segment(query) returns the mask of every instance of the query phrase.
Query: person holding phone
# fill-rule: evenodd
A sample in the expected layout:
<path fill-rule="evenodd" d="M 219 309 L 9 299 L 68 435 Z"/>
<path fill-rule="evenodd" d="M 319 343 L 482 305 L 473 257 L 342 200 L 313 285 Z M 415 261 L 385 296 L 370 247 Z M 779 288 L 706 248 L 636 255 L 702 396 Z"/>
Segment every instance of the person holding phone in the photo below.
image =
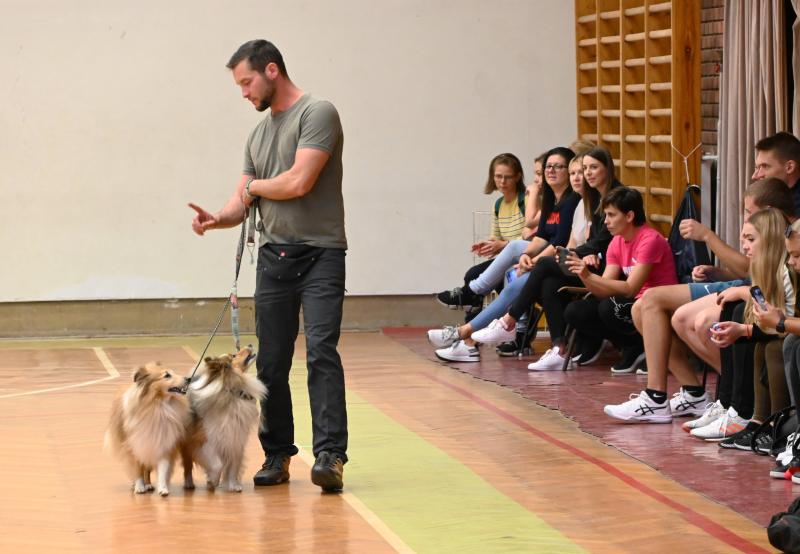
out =
<path fill-rule="evenodd" d="M 592 294 L 591 298 L 574 301 L 567 306 L 564 315 L 565 319 L 577 332 L 579 340 L 583 342 L 608 340 L 621 350 L 622 356 L 620 364 L 626 367 L 635 365 L 644 355 L 642 339 L 633 324 L 631 310 L 635 301 L 650 288 L 677 283 L 676 272 L 671 249 L 665 238 L 656 230 L 647 225 L 641 193 L 632 188 L 622 187 L 610 192 L 602 201 L 606 226 L 613 237 L 606 254 L 606 265 L 602 275 L 591 273 L 585 262 L 571 253 L 566 264 Z"/>
<path fill-rule="evenodd" d="M 800 318 L 795 310 L 794 315 L 768 303 L 763 307 L 758 304 L 753 306 L 753 315 L 757 326 L 765 331 L 774 330 L 779 333 L 788 333 L 783 343 L 783 355 L 785 374 L 791 405 L 797 406 L 797 402 L 800 401 Z M 775 466 L 770 472 L 770 476 L 778 478 L 784 478 L 788 469 L 792 475 L 792 482 L 800 482 L 800 477 L 797 471 L 800 466 L 791 463 L 800 452 L 796 447 L 794 440 L 788 440 L 784 451 L 777 456 Z M 785 234 L 785 244 L 787 252 L 787 264 L 793 271 L 796 277 L 800 269 L 800 219 L 787 228 Z M 795 416 L 800 428 L 800 411 Z"/>

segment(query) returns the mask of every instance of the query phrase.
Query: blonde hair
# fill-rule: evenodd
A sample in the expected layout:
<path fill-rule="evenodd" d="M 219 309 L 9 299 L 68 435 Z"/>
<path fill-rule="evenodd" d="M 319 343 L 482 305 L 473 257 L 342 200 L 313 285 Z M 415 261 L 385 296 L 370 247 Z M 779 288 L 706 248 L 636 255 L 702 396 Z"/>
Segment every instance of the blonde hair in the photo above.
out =
<path fill-rule="evenodd" d="M 749 222 L 755 229 L 759 235 L 759 247 L 750 264 L 750 274 L 752 284 L 760 287 L 768 303 L 782 311 L 786 310 L 786 292 L 784 288 L 784 277 L 788 270 L 786 266 L 787 254 L 784 242 L 784 235 L 788 222 L 785 216 L 780 210 L 773 208 L 768 208 L 755 213 L 750 217 Z M 754 323 L 753 308 L 753 298 L 748 298 L 745 309 L 744 318 L 746 323 Z M 794 278 L 791 287 L 795 287 Z"/>

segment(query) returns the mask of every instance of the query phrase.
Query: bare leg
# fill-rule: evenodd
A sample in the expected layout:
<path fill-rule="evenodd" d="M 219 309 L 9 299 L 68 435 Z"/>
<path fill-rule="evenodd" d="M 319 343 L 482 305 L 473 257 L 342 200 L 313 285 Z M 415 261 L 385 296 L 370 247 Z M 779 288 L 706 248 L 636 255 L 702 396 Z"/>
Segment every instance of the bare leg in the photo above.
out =
<path fill-rule="evenodd" d="M 720 306 L 716 304 L 717 295 L 708 295 L 680 307 L 672 317 L 672 327 L 677 335 L 683 340 L 686 345 L 704 361 L 719 371 L 720 363 L 719 348 L 709 340 L 708 329 L 720 316 Z"/>
<path fill-rule="evenodd" d="M 648 370 L 648 387 L 655 390 L 666 391 L 668 370 L 670 357 L 674 334 L 670 325 L 670 317 L 677 308 L 691 300 L 688 285 L 673 285 L 650 289 L 634 304 L 632 312 L 634 324 L 641 334 L 643 338 Z"/>

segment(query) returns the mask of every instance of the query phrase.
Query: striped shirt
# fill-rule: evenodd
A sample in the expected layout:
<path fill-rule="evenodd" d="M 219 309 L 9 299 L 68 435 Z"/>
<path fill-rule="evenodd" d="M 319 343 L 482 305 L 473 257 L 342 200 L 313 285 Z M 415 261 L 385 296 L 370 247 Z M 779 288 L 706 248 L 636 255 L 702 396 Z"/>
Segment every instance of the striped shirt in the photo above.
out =
<path fill-rule="evenodd" d="M 520 239 L 525 225 L 525 214 L 520 212 L 517 198 L 515 197 L 509 202 L 504 199 L 500 205 L 498 213 L 494 219 L 492 235 L 497 239 L 509 241 Z M 526 206 L 528 199 L 527 194 L 525 200 Z"/>

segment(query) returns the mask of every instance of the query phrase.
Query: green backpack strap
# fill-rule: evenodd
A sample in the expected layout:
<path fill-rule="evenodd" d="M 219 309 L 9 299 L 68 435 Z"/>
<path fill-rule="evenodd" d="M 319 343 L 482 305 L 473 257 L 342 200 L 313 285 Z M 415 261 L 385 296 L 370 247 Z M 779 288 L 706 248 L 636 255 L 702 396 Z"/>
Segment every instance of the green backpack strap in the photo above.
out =
<path fill-rule="evenodd" d="M 526 192 L 524 189 L 518 193 L 517 203 L 520 214 L 525 215 L 525 198 Z M 504 198 L 502 196 L 496 200 L 494 207 L 494 211 L 495 217 L 499 217 L 500 207 Z"/>

